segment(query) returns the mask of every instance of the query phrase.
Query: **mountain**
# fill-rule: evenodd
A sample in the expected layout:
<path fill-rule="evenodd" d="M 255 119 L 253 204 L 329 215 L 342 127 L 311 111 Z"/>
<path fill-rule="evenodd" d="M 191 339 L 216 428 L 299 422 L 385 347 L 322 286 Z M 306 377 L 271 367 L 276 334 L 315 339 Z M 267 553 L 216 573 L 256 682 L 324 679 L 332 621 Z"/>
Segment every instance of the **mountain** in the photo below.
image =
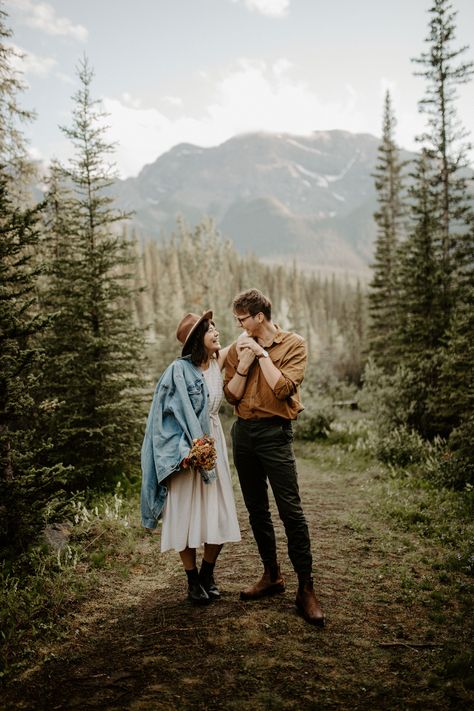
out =
<path fill-rule="evenodd" d="M 240 252 L 252 252 L 261 257 L 274 261 L 294 259 L 301 264 L 326 269 L 365 272 L 372 256 L 375 231 L 373 218 L 376 202 L 373 176 L 380 139 L 368 134 L 357 134 L 336 130 L 304 136 L 258 133 L 236 136 L 216 147 L 204 148 L 188 144 L 179 144 L 142 169 L 138 176 L 120 182 L 113 187 L 120 207 L 136 211 L 132 223 L 142 235 L 161 239 L 176 229 L 176 216 L 180 215 L 192 226 L 204 216 L 212 217 L 223 236 L 231 239 Z"/>

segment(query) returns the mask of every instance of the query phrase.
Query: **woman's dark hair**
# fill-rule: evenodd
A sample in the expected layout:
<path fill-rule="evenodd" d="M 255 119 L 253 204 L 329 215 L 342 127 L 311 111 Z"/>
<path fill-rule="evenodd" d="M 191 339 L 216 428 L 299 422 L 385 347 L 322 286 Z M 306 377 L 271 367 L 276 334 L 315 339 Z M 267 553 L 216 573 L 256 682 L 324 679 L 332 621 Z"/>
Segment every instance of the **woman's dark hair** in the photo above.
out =
<path fill-rule="evenodd" d="M 182 353 L 183 356 L 190 355 L 194 365 L 199 365 L 207 360 L 208 354 L 204 344 L 204 337 L 208 330 L 211 323 L 212 323 L 209 319 L 205 319 L 200 323 L 184 346 Z"/>

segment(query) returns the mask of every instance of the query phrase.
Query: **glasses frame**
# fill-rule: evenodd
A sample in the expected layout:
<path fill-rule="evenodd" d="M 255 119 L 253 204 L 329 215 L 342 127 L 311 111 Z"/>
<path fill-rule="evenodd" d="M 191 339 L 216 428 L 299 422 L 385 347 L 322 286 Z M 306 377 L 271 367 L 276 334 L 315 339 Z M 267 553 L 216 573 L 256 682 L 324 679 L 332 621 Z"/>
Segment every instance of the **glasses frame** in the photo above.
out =
<path fill-rule="evenodd" d="M 239 316 L 234 315 L 234 318 L 237 323 L 241 326 L 243 326 L 244 322 L 249 318 L 254 318 L 254 315 L 250 314 L 247 315 L 242 318 L 237 317 Z"/>

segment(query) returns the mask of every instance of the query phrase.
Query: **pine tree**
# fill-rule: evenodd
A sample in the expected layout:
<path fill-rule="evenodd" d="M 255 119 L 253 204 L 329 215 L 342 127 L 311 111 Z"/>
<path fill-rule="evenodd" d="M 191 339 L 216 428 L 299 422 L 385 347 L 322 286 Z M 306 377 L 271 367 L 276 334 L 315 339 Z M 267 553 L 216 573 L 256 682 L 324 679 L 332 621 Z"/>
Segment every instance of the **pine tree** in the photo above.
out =
<path fill-rule="evenodd" d="M 52 332 L 46 344 L 48 360 L 48 390 L 56 402 L 54 459 L 72 468 L 68 486 L 74 488 L 110 486 L 122 475 L 137 469 L 139 441 L 141 436 L 141 406 L 135 392 L 141 386 L 144 348 L 141 334 L 133 322 L 130 301 L 133 261 L 132 246 L 123 235 L 118 225 L 127 216 L 114 208 L 110 190 L 117 175 L 108 161 L 114 147 L 105 138 L 106 129 L 98 103 L 91 98 L 92 72 L 85 58 L 78 68 L 80 87 L 75 95 L 71 127 L 62 129 L 74 146 L 74 155 L 67 168 L 55 169 L 48 197 L 49 211 L 48 238 L 56 251 L 56 258 L 51 261 L 49 290 L 45 298 L 57 314 Z"/>
<path fill-rule="evenodd" d="M 48 324 L 48 320 L 40 314 L 37 298 L 37 288 L 41 267 L 36 258 L 39 238 L 38 228 L 41 206 L 26 208 L 19 206 L 21 188 L 31 174 L 26 163 L 26 150 L 20 124 L 32 115 L 20 107 L 17 96 L 23 87 L 20 79 L 11 66 L 13 51 L 3 43 L 12 35 L 5 25 L 6 14 L 0 10 L 0 503 L 0 545 L 2 558 L 12 558 L 23 552 L 44 523 L 44 511 L 52 493 L 57 494 L 60 481 L 61 468 L 52 468 L 45 464 L 45 451 L 49 445 L 47 439 L 48 403 L 40 400 L 42 353 L 39 337 Z"/>
<path fill-rule="evenodd" d="M 373 268 L 373 278 L 369 290 L 370 328 L 370 349 L 375 361 L 389 372 L 393 372 L 397 362 L 397 345 L 395 337 L 397 327 L 397 252 L 404 230 L 403 178 L 402 171 L 404 164 L 400 158 L 394 137 L 396 122 L 392 107 L 390 94 L 387 90 L 385 98 L 382 141 L 378 150 L 378 160 L 374 176 L 379 208 L 374 216 L 378 227 Z"/>
<path fill-rule="evenodd" d="M 40 404 L 35 396 L 40 376 L 38 369 L 42 354 L 35 337 L 45 328 L 45 320 L 38 314 L 35 293 L 38 270 L 33 263 L 32 250 L 38 243 L 37 209 L 22 211 L 14 208 L 8 194 L 9 177 L 5 177 L 4 170 L 0 165 L 0 501 L 0 547 L 4 555 L 7 549 L 12 552 L 24 547 L 41 524 L 41 510 L 45 503 L 42 476 L 49 475 L 39 464 L 43 434 L 40 427 L 41 415 Z"/>
<path fill-rule="evenodd" d="M 417 138 L 425 149 L 434 167 L 433 186 L 438 196 L 435 218 L 439 226 L 441 238 L 441 252 L 440 256 L 442 309 L 445 316 L 445 324 L 448 329 L 451 310 L 455 306 L 456 294 L 455 274 L 457 242 L 462 239 L 470 220 L 471 207 L 467 187 L 467 180 L 463 172 L 467 165 L 467 133 L 460 124 L 456 110 L 457 87 L 468 82 L 474 73 L 474 63 L 461 61 L 461 56 L 468 50 L 467 45 L 459 48 L 454 47 L 456 28 L 456 14 L 450 0 L 434 0 L 430 13 L 429 33 L 426 39 L 429 49 L 413 60 L 422 68 L 414 74 L 423 77 L 428 81 L 425 96 L 419 103 L 420 112 L 427 114 L 427 130 Z"/>
<path fill-rule="evenodd" d="M 412 404 L 408 422 L 426 437 L 437 434 L 450 435 L 454 417 L 443 404 L 444 398 L 451 399 L 442 384 L 443 360 L 450 359 L 449 341 L 455 342 L 452 320 L 462 297 L 461 274 L 465 273 L 466 258 L 461 258 L 461 252 L 467 252 L 469 225 L 472 213 L 464 170 L 466 166 L 466 133 L 458 123 L 455 106 L 457 86 L 470 80 L 474 65 L 458 60 L 467 48 L 454 48 L 456 14 L 448 0 L 434 0 L 427 39 L 430 49 L 415 60 L 422 68 L 417 74 L 428 80 L 425 96 L 420 102 L 420 110 L 427 115 L 427 131 L 417 138 L 422 145 L 421 157 L 417 162 L 414 175 L 415 185 L 410 194 L 412 201 L 412 223 L 409 237 L 401 252 L 399 313 L 401 317 L 399 335 L 401 364 L 408 368 L 404 387 L 412 389 L 410 395 Z"/>
<path fill-rule="evenodd" d="M 436 417 L 444 428 L 450 430 L 449 445 L 454 453 L 453 460 L 447 472 L 448 483 L 462 488 L 466 484 L 474 485 L 474 453 L 472 445 L 474 437 L 474 273 L 472 269 L 474 245 L 474 219 L 471 228 L 463 240 L 457 262 L 458 268 L 458 298 L 440 356 L 440 386 L 437 401 Z"/>
<path fill-rule="evenodd" d="M 433 423 L 432 414 L 428 405 L 437 389 L 439 378 L 439 360 L 438 355 L 445 329 L 444 315 L 441 308 L 442 296 L 440 286 L 442 279 L 439 254 L 441 241 L 440 227 L 436 219 L 439 196 L 433 185 L 433 168 L 428 152 L 422 151 L 411 176 L 413 181 L 408 193 L 411 199 L 412 225 L 408 239 L 400 246 L 398 307 L 399 319 L 398 332 L 393 336 L 400 348 L 400 364 L 413 376 L 406 379 L 404 387 L 411 391 L 412 411 L 407 413 L 408 424 L 426 436 L 438 433 L 432 429 Z"/>
<path fill-rule="evenodd" d="M 0 7 L 0 163 L 5 184 L 4 188 L 8 193 L 9 199 L 15 207 L 23 203 L 28 192 L 27 187 L 31 181 L 34 171 L 32 164 L 28 156 L 27 145 L 22 129 L 22 125 L 31 121 L 35 116 L 34 112 L 24 109 L 20 104 L 18 97 L 24 90 L 26 86 L 18 72 L 13 69 L 13 60 L 21 56 L 9 43 L 13 33 L 6 25 L 7 13 Z"/>
<path fill-rule="evenodd" d="M 451 326 L 448 332 L 442 360 L 441 401 L 441 414 L 444 420 L 449 423 L 450 429 L 454 429 L 471 418 L 474 412 L 474 284 L 463 301 L 458 304 L 454 312 Z"/>

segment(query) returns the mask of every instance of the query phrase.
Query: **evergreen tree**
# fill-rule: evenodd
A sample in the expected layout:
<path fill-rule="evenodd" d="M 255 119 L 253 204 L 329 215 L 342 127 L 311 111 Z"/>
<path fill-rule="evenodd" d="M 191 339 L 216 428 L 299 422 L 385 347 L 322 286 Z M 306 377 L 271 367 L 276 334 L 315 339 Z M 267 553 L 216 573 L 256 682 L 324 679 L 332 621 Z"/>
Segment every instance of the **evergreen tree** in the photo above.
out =
<path fill-rule="evenodd" d="M 24 202 L 28 186 L 34 173 L 32 164 L 28 157 L 26 141 L 22 129 L 22 124 L 29 122 L 34 118 L 34 112 L 24 109 L 18 100 L 19 94 L 25 89 L 25 85 L 20 74 L 12 68 L 14 60 L 20 56 L 17 50 L 8 44 L 13 34 L 6 24 L 7 14 L 2 8 L 3 1 L 0 5 L 0 160 L 4 183 L 4 189 L 8 192 L 9 200 L 16 206 Z"/>
<path fill-rule="evenodd" d="M 446 346 L 443 352 L 440 408 L 443 419 L 450 424 L 450 429 L 454 429 L 471 418 L 474 412 L 474 285 L 463 302 L 458 303 L 453 315 L 452 323 L 447 335 Z"/>
<path fill-rule="evenodd" d="M 45 462 L 45 451 L 49 445 L 45 436 L 48 417 L 48 403 L 40 400 L 42 352 L 38 338 L 49 322 L 39 312 L 36 294 L 41 267 L 36 259 L 40 206 L 25 209 L 19 206 L 21 187 L 32 173 L 27 169 L 25 144 L 20 125 L 32 115 L 20 107 L 17 96 L 23 87 L 18 76 L 11 66 L 13 51 L 3 43 L 12 35 L 5 25 L 6 14 L 0 9 L 0 503 L 0 545 L 2 558 L 10 558 L 24 551 L 44 522 L 44 512 L 50 497 L 61 485 L 60 478 L 61 468 L 49 468 Z"/>
<path fill-rule="evenodd" d="M 71 468 L 69 488 L 111 486 L 121 474 L 137 469 L 139 443 L 142 432 L 141 406 L 136 393 L 142 382 L 144 345 L 140 332 L 133 322 L 130 303 L 133 257 L 132 246 L 118 226 L 126 216 L 114 208 L 110 190 L 116 176 L 108 160 L 114 147 L 106 141 L 103 115 L 91 95 L 92 72 L 85 58 L 77 70 L 81 86 L 75 95 L 71 127 L 62 129 L 74 146 L 74 155 L 67 168 L 54 167 L 48 198 L 49 211 L 48 238 L 56 257 L 51 260 L 50 278 L 45 299 L 56 314 L 53 329 L 46 343 L 48 366 L 48 391 L 55 402 L 54 459 Z"/>
<path fill-rule="evenodd" d="M 474 437 L 474 274 L 472 267 L 474 261 L 472 257 L 474 242 L 474 219 L 470 231 L 464 237 L 461 252 L 458 256 L 458 266 L 459 281 L 457 302 L 440 356 L 441 364 L 441 373 L 436 414 L 444 427 L 450 430 L 449 445 L 454 453 L 453 460 L 446 474 L 449 484 L 463 487 L 467 483 L 474 484 L 474 451 L 472 445 Z"/>
<path fill-rule="evenodd" d="M 443 389 L 441 381 L 442 361 L 450 357 L 447 342 L 454 337 L 452 319 L 461 295 L 459 275 L 464 271 L 459 252 L 466 246 L 471 209 L 466 180 L 462 170 L 466 167 L 466 147 L 463 142 L 466 136 L 456 117 L 455 103 L 457 86 L 469 80 L 473 70 L 472 63 L 459 62 L 459 58 L 468 48 L 454 48 L 456 14 L 448 0 L 435 0 L 430 12 L 429 50 L 415 60 L 423 69 L 416 73 L 427 80 L 426 94 L 420 103 L 420 110 L 427 114 L 427 131 L 417 138 L 423 145 L 413 176 L 415 183 L 410 193 L 412 221 L 409 238 L 402 247 L 399 276 L 400 299 L 399 303 L 400 325 L 398 341 L 401 347 L 399 361 L 408 371 L 402 387 L 406 388 L 412 402 L 407 422 L 425 436 L 449 435 L 454 418 L 443 405 Z"/>
<path fill-rule="evenodd" d="M 429 49 L 413 61 L 420 65 L 420 70 L 414 73 L 428 80 L 425 95 L 419 103 L 420 112 L 427 114 L 427 130 L 417 138 L 424 147 L 434 167 L 433 186 L 438 195 L 437 210 L 434 216 L 440 231 L 441 243 L 440 264 L 442 308 L 445 318 L 445 327 L 449 327 L 450 314 L 456 299 L 456 257 L 457 243 L 465 232 L 470 220 L 471 207 L 467 187 L 467 180 L 463 171 L 467 165 L 466 132 L 460 124 L 456 110 L 457 87 L 469 81 L 473 74 L 474 64 L 460 60 L 468 46 L 458 48 L 454 45 L 456 30 L 456 14 L 450 0 L 434 0 L 430 13 L 429 33 L 426 39 Z"/>
<path fill-rule="evenodd" d="M 411 200 L 412 228 L 407 240 L 400 246 L 398 307 L 399 319 L 398 332 L 393 336 L 400 349 L 400 365 L 406 368 L 411 377 L 405 379 L 403 386 L 410 390 L 410 397 L 413 403 L 411 411 L 407 412 L 408 424 L 427 436 L 438 434 L 433 429 L 433 415 L 428 404 L 437 390 L 439 378 L 439 353 L 445 328 L 440 285 L 442 280 L 439 255 L 441 242 L 440 227 L 436 219 L 439 196 L 433 187 L 434 177 L 429 155 L 423 149 L 417 162 L 415 171 L 412 175 L 413 183 L 409 190 Z"/>
<path fill-rule="evenodd" d="M 403 232 L 403 221 L 404 215 L 402 170 L 404 165 L 399 156 L 399 152 L 394 139 L 394 131 L 396 123 L 388 90 L 385 97 L 382 141 L 378 150 L 378 160 L 374 176 L 378 202 L 378 209 L 374 216 L 378 228 L 375 249 L 372 280 L 369 293 L 370 325 L 370 349 L 375 361 L 389 372 L 393 372 L 397 362 L 397 346 L 395 336 L 397 329 L 397 251 Z"/>
<path fill-rule="evenodd" d="M 40 464 L 43 437 L 41 405 L 36 396 L 40 377 L 38 367 L 42 353 L 35 338 L 45 327 L 45 320 L 38 314 L 35 292 L 38 270 L 32 259 L 32 250 L 38 243 L 38 209 L 21 211 L 13 206 L 8 194 L 9 177 L 5 177 L 4 170 L 0 165 L 0 502 L 0 547 L 4 555 L 6 550 L 13 552 L 25 547 L 42 522 L 41 516 L 45 501 L 45 488 L 51 471 Z"/>

